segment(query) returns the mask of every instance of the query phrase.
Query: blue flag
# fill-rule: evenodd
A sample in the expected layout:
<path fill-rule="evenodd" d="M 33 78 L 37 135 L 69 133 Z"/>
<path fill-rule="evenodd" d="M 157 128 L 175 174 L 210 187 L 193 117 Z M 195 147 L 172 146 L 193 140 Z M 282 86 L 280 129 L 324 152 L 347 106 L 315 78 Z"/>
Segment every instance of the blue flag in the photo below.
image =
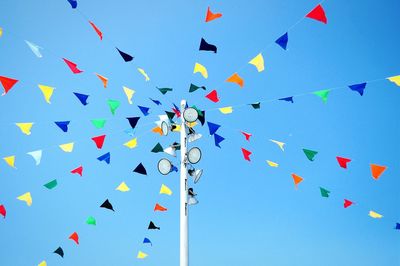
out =
<path fill-rule="evenodd" d="M 396 227 L 395 228 L 396 230 L 400 230 L 400 223 L 396 223 Z"/>
<path fill-rule="evenodd" d="M 209 131 L 210 135 L 214 135 L 220 127 L 220 125 L 210 122 L 207 122 L 208 128 L 209 126 Z"/>
<path fill-rule="evenodd" d="M 149 112 L 150 108 L 142 106 L 138 106 L 138 107 L 140 110 L 144 115 L 145 116 L 149 115 Z"/>
<path fill-rule="evenodd" d="M 279 46 L 285 50 L 287 49 L 288 39 L 288 32 L 287 32 L 284 34 L 275 41 L 275 43 L 279 45 Z"/>
<path fill-rule="evenodd" d="M 68 132 L 68 126 L 70 122 L 71 121 L 60 121 L 58 122 L 53 122 L 64 132 Z"/>
<path fill-rule="evenodd" d="M 162 105 L 162 104 L 159 100 L 155 100 L 151 98 L 148 98 L 155 103 L 157 105 Z"/>
<path fill-rule="evenodd" d="M 364 91 L 366 87 L 367 83 L 362 83 L 358 84 L 350 85 L 349 88 L 354 91 L 357 91 L 362 97 L 364 92 Z"/>
<path fill-rule="evenodd" d="M 215 146 L 219 147 L 220 148 L 222 147 L 219 145 L 224 139 L 225 141 L 225 138 L 215 133 L 214 136 Z"/>
<path fill-rule="evenodd" d="M 104 154 L 97 158 L 97 160 L 102 161 L 104 161 L 108 164 L 110 164 L 110 159 L 111 155 L 110 157 L 110 152 L 106 152 L 108 153 Z"/>
<path fill-rule="evenodd" d="M 149 243 L 152 247 L 152 242 L 150 241 L 151 240 L 145 237 L 143 241 L 143 244 Z"/>
<path fill-rule="evenodd" d="M 77 6 L 77 1 L 75 0 L 67 0 L 70 4 L 73 9 L 75 9 Z"/>
<path fill-rule="evenodd" d="M 281 98 L 279 100 L 285 101 L 289 102 L 294 103 L 293 98 L 293 96 L 289 97 Z"/>
<path fill-rule="evenodd" d="M 79 93 L 74 92 L 74 94 L 82 104 L 83 105 L 87 105 L 88 103 L 87 104 L 87 100 L 89 96 L 90 95 L 87 95 Z"/>
<path fill-rule="evenodd" d="M 134 129 L 136 126 L 140 118 L 141 117 L 127 117 L 127 118 L 132 129 Z"/>

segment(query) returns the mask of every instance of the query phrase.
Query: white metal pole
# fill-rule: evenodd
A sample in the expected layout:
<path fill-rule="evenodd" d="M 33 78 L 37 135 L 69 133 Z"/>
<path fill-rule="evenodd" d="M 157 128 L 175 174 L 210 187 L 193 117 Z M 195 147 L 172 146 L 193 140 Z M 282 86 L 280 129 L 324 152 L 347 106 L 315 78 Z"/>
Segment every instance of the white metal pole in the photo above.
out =
<path fill-rule="evenodd" d="M 187 201 L 188 197 L 188 187 L 187 182 L 188 176 L 186 158 L 187 150 L 187 134 L 185 121 L 183 117 L 183 111 L 186 105 L 186 100 L 181 100 L 181 136 L 180 140 L 181 150 L 181 158 L 180 181 L 180 266 L 189 266 L 188 237 L 188 205 Z"/>

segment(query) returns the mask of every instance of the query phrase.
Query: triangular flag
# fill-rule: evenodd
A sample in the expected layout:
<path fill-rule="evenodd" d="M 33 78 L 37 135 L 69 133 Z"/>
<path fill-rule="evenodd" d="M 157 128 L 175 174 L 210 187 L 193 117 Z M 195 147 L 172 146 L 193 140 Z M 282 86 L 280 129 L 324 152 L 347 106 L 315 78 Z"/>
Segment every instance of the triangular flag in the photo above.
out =
<path fill-rule="evenodd" d="M 206 80 L 208 77 L 208 73 L 206 68 L 202 65 L 198 63 L 195 63 L 194 69 L 193 72 L 194 74 L 199 72 Z"/>
<path fill-rule="evenodd" d="M 371 210 L 370 212 L 369 210 L 369 216 L 376 219 L 379 219 L 383 217 L 384 216 L 378 213 L 376 213 L 376 212 Z"/>
<path fill-rule="evenodd" d="M 306 15 L 307 18 L 310 18 L 321 22 L 325 24 L 327 24 L 327 20 L 324 9 L 323 8 L 321 4 L 318 4 L 315 8 Z"/>
<path fill-rule="evenodd" d="M 375 180 L 378 180 L 381 175 L 386 169 L 387 168 L 386 166 L 382 166 L 374 164 L 370 164 L 370 165 L 372 176 Z"/>
<path fill-rule="evenodd" d="M 128 103 L 131 104 L 132 104 L 132 98 L 135 92 L 135 91 L 124 86 L 123 87 L 124 93 L 125 93 L 128 100 Z"/>
<path fill-rule="evenodd" d="M 99 74 L 95 73 L 96 76 L 102 81 L 104 88 L 107 88 L 108 80 L 109 79 Z"/>
<path fill-rule="evenodd" d="M 321 98 L 324 103 L 326 103 L 328 99 L 328 97 L 330 90 L 328 89 L 326 90 L 321 90 L 313 92 L 313 94 Z"/>
<path fill-rule="evenodd" d="M 16 126 L 20 128 L 21 132 L 25 134 L 26 135 L 30 135 L 31 133 L 31 129 L 34 123 L 16 123 Z"/>
<path fill-rule="evenodd" d="M 38 266 L 47 266 L 47 265 L 46 261 L 43 261 L 39 263 Z"/>
<path fill-rule="evenodd" d="M 4 157 L 3 159 L 10 167 L 15 168 L 15 157 L 14 155 L 12 156 Z"/>
<path fill-rule="evenodd" d="M 214 134 L 214 140 L 215 146 L 219 147 L 220 148 L 222 147 L 219 145 L 224 139 L 225 141 L 225 138 L 215 133 Z"/>
<path fill-rule="evenodd" d="M 292 176 L 294 183 L 294 184 L 297 190 L 298 187 L 298 184 L 303 181 L 303 178 L 293 173 L 292 172 Z"/>
<path fill-rule="evenodd" d="M 35 161 L 36 165 L 39 165 L 41 161 L 42 155 L 42 150 L 35 150 L 37 151 L 28 152 L 27 154 L 32 156 Z"/>
<path fill-rule="evenodd" d="M 207 98 L 213 102 L 215 103 L 219 102 L 220 98 L 219 100 L 217 92 L 218 91 L 214 90 L 212 91 L 205 96 Z"/>
<path fill-rule="evenodd" d="M 227 79 L 226 82 L 237 83 L 235 84 L 239 85 L 242 89 L 244 85 L 244 80 L 236 73 L 235 73 Z"/>
<path fill-rule="evenodd" d="M 92 119 L 91 122 L 93 125 L 94 126 L 98 129 L 99 129 L 103 128 L 106 122 L 106 120 L 104 119 Z"/>
<path fill-rule="evenodd" d="M 57 254 L 62 257 L 64 257 L 64 252 L 62 248 L 60 247 L 58 247 L 53 253 Z"/>
<path fill-rule="evenodd" d="M 74 94 L 82 104 L 83 106 L 84 104 L 84 106 L 88 104 L 87 101 L 87 100 L 89 96 L 89 95 L 78 93 L 74 92 Z"/>
<path fill-rule="evenodd" d="M 267 162 L 269 166 L 274 167 L 278 167 L 279 165 L 280 164 L 267 160 L 265 161 Z"/>
<path fill-rule="evenodd" d="M 204 86 L 198 86 L 191 83 L 189 90 L 190 94 L 191 93 L 199 89 L 207 90 L 206 89 L 206 87 Z"/>
<path fill-rule="evenodd" d="M 320 192 L 322 197 L 329 197 L 330 190 L 329 192 L 327 189 L 320 187 Z"/>
<path fill-rule="evenodd" d="M 344 208 L 347 208 L 353 204 L 353 202 L 349 200 L 345 199 L 344 200 Z"/>
<path fill-rule="evenodd" d="M 130 189 L 125 182 L 121 182 L 116 189 L 117 190 L 122 192 L 126 192 L 130 191 Z"/>
<path fill-rule="evenodd" d="M 215 13 L 211 12 L 210 7 L 208 7 L 206 15 L 205 22 L 209 22 L 211 21 L 219 18 L 223 16 L 222 15 L 221 13 Z"/>
<path fill-rule="evenodd" d="M 148 227 L 148 229 L 155 229 L 160 230 L 160 227 L 157 227 L 151 220 Z"/>
<path fill-rule="evenodd" d="M 87 224 L 90 225 L 96 225 L 96 219 L 94 217 L 90 216 L 89 216 L 86 221 Z"/>
<path fill-rule="evenodd" d="M 167 211 L 167 208 L 166 208 L 162 206 L 157 203 L 156 204 L 154 208 L 154 211 L 159 211 L 164 212 L 162 211 Z"/>
<path fill-rule="evenodd" d="M 46 102 L 49 104 L 51 103 L 50 100 L 52 96 L 54 89 L 53 87 L 48 86 L 39 84 L 38 86 L 42 92 L 44 96 Z"/>
<path fill-rule="evenodd" d="M 135 138 L 123 144 L 125 146 L 131 149 L 135 148 L 137 145 L 137 138 Z"/>
<path fill-rule="evenodd" d="M 147 244 L 147 243 L 151 245 L 152 247 L 152 242 L 150 241 L 151 240 L 145 237 L 143 241 L 143 244 Z"/>
<path fill-rule="evenodd" d="M 205 124 L 205 113 L 206 111 L 204 110 L 202 111 L 197 112 L 199 113 L 199 115 L 198 119 L 202 126 Z"/>
<path fill-rule="evenodd" d="M 73 151 L 74 146 L 74 142 L 70 142 L 72 143 L 68 143 L 59 145 L 60 149 L 64 151 L 64 152 L 68 152 L 69 153 Z"/>
<path fill-rule="evenodd" d="M 400 86 L 400 75 L 396 75 L 398 76 L 394 76 L 387 78 L 388 80 L 394 83 L 398 86 Z"/>
<path fill-rule="evenodd" d="M 151 98 L 148 98 L 155 103 L 155 104 L 159 106 L 163 104 L 158 100 L 155 100 Z"/>
<path fill-rule="evenodd" d="M 172 192 L 170 188 L 163 184 L 162 183 L 159 194 L 173 195 L 172 194 Z"/>
<path fill-rule="evenodd" d="M 250 155 L 253 153 L 243 148 L 241 148 L 243 155 L 245 160 L 250 161 Z"/>
<path fill-rule="evenodd" d="M 133 60 L 134 57 L 124 52 L 123 52 L 116 47 L 117 50 L 125 62 L 129 62 Z"/>
<path fill-rule="evenodd" d="M 149 112 L 150 108 L 142 106 L 138 106 L 138 107 L 143 114 L 145 116 L 149 115 Z"/>
<path fill-rule="evenodd" d="M 134 129 L 136 126 L 140 118 L 141 117 L 129 117 L 125 118 L 129 120 L 128 121 L 132 129 Z"/>
<path fill-rule="evenodd" d="M 174 90 L 171 88 L 158 88 L 157 86 L 157 88 L 164 96 L 167 92 L 172 91 Z"/>
<path fill-rule="evenodd" d="M 400 223 L 396 223 L 396 225 L 394 229 L 399 230 L 400 230 Z"/>
<path fill-rule="evenodd" d="M 2 85 L 4 89 L 4 93 L 3 91 L 2 95 L 3 96 L 9 92 L 12 88 L 18 81 L 18 80 L 3 76 L 0 76 L 0 82 Z"/>
<path fill-rule="evenodd" d="M 77 233 L 75 232 L 73 232 L 69 237 L 69 239 L 73 240 L 78 246 L 79 244 L 79 237 Z"/>
<path fill-rule="evenodd" d="M 1 38 L 3 34 L 3 30 L 0 26 L 0 36 Z"/>
<path fill-rule="evenodd" d="M 358 92 L 361 96 L 363 96 L 365 88 L 366 88 L 367 83 L 366 82 L 364 83 L 356 84 L 348 86 L 351 90 Z"/>
<path fill-rule="evenodd" d="M 219 111 L 223 114 L 229 114 L 233 112 L 233 107 L 231 106 L 227 106 L 229 107 L 225 107 L 219 108 Z"/>
<path fill-rule="evenodd" d="M 284 151 L 284 147 L 285 143 L 278 141 L 270 139 L 270 141 L 278 145 L 281 150 Z"/>
<path fill-rule="evenodd" d="M 308 159 L 308 160 L 313 161 L 314 161 L 314 158 L 317 153 L 318 155 L 318 152 L 316 151 L 305 149 L 303 149 L 304 154 L 305 154 Z"/>
<path fill-rule="evenodd" d="M 72 174 L 79 174 L 81 177 L 83 173 L 83 166 L 80 166 L 70 171 Z"/>
<path fill-rule="evenodd" d="M 109 106 L 110 110 L 113 115 L 115 115 L 115 112 L 120 105 L 120 102 L 118 100 L 108 99 L 107 102 Z"/>
<path fill-rule="evenodd" d="M 32 198 L 30 192 L 28 192 L 16 198 L 19 200 L 26 202 L 27 206 L 31 206 L 32 204 Z"/>
<path fill-rule="evenodd" d="M 138 260 L 139 259 L 143 259 L 147 257 L 149 255 L 141 251 L 139 251 L 137 255 Z"/>
<path fill-rule="evenodd" d="M 259 102 L 254 103 L 250 104 L 253 108 L 254 109 L 260 109 L 261 107 L 261 103 Z"/>
<path fill-rule="evenodd" d="M 250 141 L 250 136 L 251 138 L 252 134 L 241 131 L 241 133 L 246 137 L 244 138 L 248 141 Z"/>
<path fill-rule="evenodd" d="M 288 38 L 288 32 L 285 33 L 276 40 L 275 43 L 279 45 L 282 49 L 287 50 Z"/>
<path fill-rule="evenodd" d="M 53 180 L 45 184 L 44 183 L 44 187 L 46 187 L 48 189 L 52 189 L 56 187 L 57 185 L 58 184 L 56 179 Z"/>
<path fill-rule="evenodd" d="M 212 52 L 217 53 L 217 47 L 214 45 L 210 44 L 202 38 L 201 41 L 199 49 L 199 51 L 214 51 Z"/>
<path fill-rule="evenodd" d="M 68 126 L 70 123 L 70 121 L 59 121 L 57 122 L 53 122 L 64 132 L 68 132 Z"/>
<path fill-rule="evenodd" d="M 44 57 L 43 56 L 40 51 L 40 49 L 44 49 L 43 48 L 29 41 L 27 41 L 25 40 L 26 43 L 31 50 L 35 55 L 36 57 L 40 58 Z"/>
<path fill-rule="evenodd" d="M 89 21 L 90 24 L 97 34 L 99 37 L 101 41 L 103 37 L 103 35 L 101 31 L 93 22 Z"/>
<path fill-rule="evenodd" d="M 163 152 L 164 149 L 163 148 L 160 143 L 157 143 L 151 151 L 151 152 L 156 153 Z"/>
<path fill-rule="evenodd" d="M 106 135 L 102 135 L 98 136 L 91 138 L 95 143 L 97 148 L 100 149 L 102 149 Z"/>
<path fill-rule="evenodd" d="M 132 171 L 143 175 L 147 175 L 147 172 L 143 164 L 141 163 L 139 163 L 135 169 Z"/>
<path fill-rule="evenodd" d="M 77 68 L 77 64 L 70 61 L 64 58 L 63 57 L 64 62 L 65 62 L 72 72 L 72 73 L 77 74 L 82 73 L 83 71 Z"/>
<path fill-rule="evenodd" d="M 157 133 L 161 135 L 163 135 L 162 129 L 161 128 L 157 126 L 158 127 L 154 127 L 152 130 L 152 132 Z"/>
<path fill-rule="evenodd" d="M 114 211 L 112 204 L 110 203 L 108 199 L 107 199 L 99 206 L 102 208 L 104 208 Z"/>
<path fill-rule="evenodd" d="M 6 216 L 6 210 L 4 206 L 5 205 L 0 205 L 0 213 L 3 217 L 4 219 Z"/>
<path fill-rule="evenodd" d="M 250 64 L 254 65 L 257 69 L 258 72 L 260 72 L 264 71 L 264 59 L 261 53 L 259 53 L 259 54 L 249 61 L 249 65 Z"/>
<path fill-rule="evenodd" d="M 336 158 L 340 166 L 341 167 L 347 169 L 347 163 L 351 162 L 351 159 L 346 158 L 337 156 Z"/>
<path fill-rule="evenodd" d="M 149 76 L 148 75 L 145 71 L 145 70 L 141 68 L 137 68 L 140 73 L 145 77 L 145 80 L 146 82 L 150 80 Z"/>
<path fill-rule="evenodd" d="M 72 9 L 76 9 L 77 7 L 77 0 L 67 0 L 70 4 L 72 8 Z"/>
<path fill-rule="evenodd" d="M 110 152 L 108 152 L 104 154 L 97 158 L 97 160 L 102 161 L 104 161 L 108 164 L 110 164 L 111 155 Z"/>
<path fill-rule="evenodd" d="M 220 127 L 220 125 L 210 122 L 207 122 L 207 123 L 209 130 L 210 135 L 214 135 Z"/>
<path fill-rule="evenodd" d="M 278 99 L 278 100 L 285 101 L 289 102 L 294 103 L 293 96 L 289 96 L 291 97 L 287 97 Z"/>

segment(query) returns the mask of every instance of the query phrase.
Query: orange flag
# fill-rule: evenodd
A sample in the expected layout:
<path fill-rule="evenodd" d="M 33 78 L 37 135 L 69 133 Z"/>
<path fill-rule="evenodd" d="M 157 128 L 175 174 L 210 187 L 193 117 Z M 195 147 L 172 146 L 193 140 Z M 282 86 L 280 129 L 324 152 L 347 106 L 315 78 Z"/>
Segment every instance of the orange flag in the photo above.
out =
<path fill-rule="evenodd" d="M 233 75 L 226 80 L 226 82 L 230 82 L 238 84 L 242 89 L 244 85 L 244 80 L 236 73 L 233 74 Z"/>
<path fill-rule="evenodd" d="M 167 208 L 166 208 L 162 206 L 157 203 L 156 204 L 154 208 L 154 211 L 167 211 Z"/>
<path fill-rule="evenodd" d="M 163 135 L 162 129 L 159 127 L 154 127 L 152 130 L 152 132 L 156 133 L 160 133 L 158 134 Z"/>
<path fill-rule="evenodd" d="M 303 178 L 293 173 L 292 172 L 292 176 L 296 189 L 298 188 L 298 184 L 303 181 Z"/>
<path fill-rule="evenodd" d="M 108 80 L 109 79 L 101 75 L 96 73 L 96 75 L 102 82 L 104 86 L 105 89 L 107 86 Z"/>
<path fill-rule="evenodd" d="M 219 18 L 223 16 L 222 15 L 221 13 L 212 13 L 210 9 L 210 7 L 208 7 L 206 17 L 205 22 L 209 22 L 211 21 Z"/>
<path fill-rule="evenodd" d="M 375 180 L 379 179 L 380 175 L 385 171 L 387 167 L 386 166 L 382 166 L 374 164 L 370 164 L 372 176 Z"/>

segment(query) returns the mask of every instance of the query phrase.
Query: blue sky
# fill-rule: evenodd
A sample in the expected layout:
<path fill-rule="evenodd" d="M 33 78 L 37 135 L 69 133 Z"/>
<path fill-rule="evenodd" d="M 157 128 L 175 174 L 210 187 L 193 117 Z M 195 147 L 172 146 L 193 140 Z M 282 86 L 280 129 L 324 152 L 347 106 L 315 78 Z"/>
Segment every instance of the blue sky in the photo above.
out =
<path fill-rule="evenodd" d="M 269 1 L 100 1 L 79 1 L 78 11 L 71 9 L 67 1 L 4 1 L 0 2 L 0 25 L 4 32 L 0 40 L 0 74 L 21 80 L 10 93 L 0 99 L 2 110 L 0 122 L 0 156 L 16 155 L 16 170 L 0 163 L 0 204 L 7 206 L 7 218 L 0 221 L 1 265 L 36 265 L 44 259 L 50 265 L 179 265 L 179 174 L 161 176 L 156 169 L 156 163 L 164 155 L 149 153 L 158 141 L 165 147 L 179 139 L 178 133 L 162 138 L 150 132 L 155 117 L 183 98 L 207 111 L 206 120 L 223 125 L 217 133 L 226 138 L 221 149 L 215 147 L 206 127 L 197 129 L 204 137 L 196 143 L 203 150 L 203 157 L 198 166 L 204 169 L 203 177 L 195 187 L 200 203 L 190 209 L 190 265 L 308 265 L 396 265 L 400 263 L 400 234 L 392 228 L 400 221 L 399 196 L 399 88 L 385 80 L 369 83 L 363 97 L 345 88 L 332 91 L 326 104 L 313 94 L 295 98 L 295 104 L 278 101 L 264 103 L 259 111 L 244 105 L 229 115 L 221 115 L 215 108 L 264 101 L 388 77 L 400 74 L 398 50 L 400 40 L 397 35 L 399 2 L 393 0 L 379 1 L 325 1 L 323 5 L 328 18 L 327 25 L 305 18 L 289 31 L 288 52 L 272 43 L 314 7 L 318 2 L 301 0 Z M 128 126 L 125 117 L 142 115 L 136 105 L 151 106 L 151 116 L 141 118 L 136 130 L 139 146 L 130 151 L 121 144 L 132 138 L 123 132 Z M 215 105 L 204 97 L 207 92 L 187 93 L 190 83 L 217 90 L 222 100 Z M 263 50 L 266 70 L 260 74 L 246 62 Z M 37 84 L 56 86 L 51 105 L 45 102 Z M 369 163 L 385 165 L 389 167 L 378 181 L 371 178 Z M 236 71 L 245 79 L 244 89 L 223 81 Z M 24 136 L 13 122 L 35 122 L 31 136 Z M 218 53 L 198 52 L 201 37 L 218 47 Z M 23 41 L 28 40 L 44 48 L 42 59 L 36 58 Z M 214 11 L 223 13 L 223 18 L 207 23 L 203 22 L 208 5 Z M 208 67 L 209 76 L 207 80 L 192 72 L 195 61 Z M 62 61 L 63 57 L 77 63 L 84 73 L 74 76 Z M 26 152 L 43 148 L 43 159 L 38 167 Z M 121 100 L 121 106 L 113 117 L 107 107 L 107 99 Z M 33 204 L 30 208 L 15 198 L 28 191 L 32 192 Z M 107 134 L 103 150 L 97 150 L 90 137 Z M 123 93 L 122 86 L 135 89 L 134 105 L 129 105 Z M 89 93 L 89 105 L 83 107 L 71 92 Z M 123 63 L 114 46 L 136 57 L 132 63 Z M 353 159 L 346 171 L 338 166 L 335 156 L 343 156 Z M 75 140 L 75 148 L 72 154 L 64 153 L 56 146 Z M 108 121 L 104 129 L 94 129 L 89 120 L 95 118 L 104 118 Z M 303 147 L 319 152 L 314 162 L 309 162 L 302 152 Z M 62 132 L 53 122 L 71 120 L 69 133 Z M 157 194 L 163 182 L 175 192 L 171 197 Z M 100 41 L 88 22 L 89 18 L 103 31 L 104 40 Z M 291 173 L 296 173 L 304 178 L 298 190 L 294 189 Z M 98 208 L 107 197 L 114 206 L 115 213 Z M 106 152 L 111 152 L 111 164 L 99 163 L 96 158 Z M 149 175 L 143 176 L 131 172 L 142 161 Z M 109 77 L 109 86 L 105 90 L 93 72 Z M 84 165 L 84 177 L 72 175 L 68 172 L 80 164 Z M 253 151 L 251 163 L 242 159 L 241 147 Z M 124 180 L 132 190 L 126 194 L 114 190 Z M 156 201 L 169 209 L 167 213 L 153 213 Z M 68 237 L 74 230 L 80 235 L 80 245 L 76 246 Z M 145 69 L 152 80 L 146 83 L 137 70 L 137 66 Z M 54 190 L 48 190 L 42 185 L 56 178 L 59 184 Z M 175 88 L 172 93 L 162 96 L 155 86 Z M 330 198 L 321 198 L 319 190 L 320 185 L 332 192 Z M 269 141 L 275 139 L 286 143 L 285 153 Z M 59 245 L 65 250 L 64 260 L 52 253 Z M 97 227 L 85 225 L 86 217 L 96 216 Z M 146 229 L 151 219 L 162 229 L 155 232 Z M 369 217 L 368 210 L 374 210 L 385 216 L 379 220 Z M 357 203 L 346 210 L 342 207 L 344 197 Z M 135 258 L 139 249 L 150 256 L 141 262 Z M 239 130 L 254 134 L 250 142 L 245 141 Z M 163 107 L 156 107 L 148 97 L 162 100 Z M 145 236 L 153 241 L 152 247 L 141 244 Z M 264 160 L 280 163 L 278 168 L 270 168 Z"/>

